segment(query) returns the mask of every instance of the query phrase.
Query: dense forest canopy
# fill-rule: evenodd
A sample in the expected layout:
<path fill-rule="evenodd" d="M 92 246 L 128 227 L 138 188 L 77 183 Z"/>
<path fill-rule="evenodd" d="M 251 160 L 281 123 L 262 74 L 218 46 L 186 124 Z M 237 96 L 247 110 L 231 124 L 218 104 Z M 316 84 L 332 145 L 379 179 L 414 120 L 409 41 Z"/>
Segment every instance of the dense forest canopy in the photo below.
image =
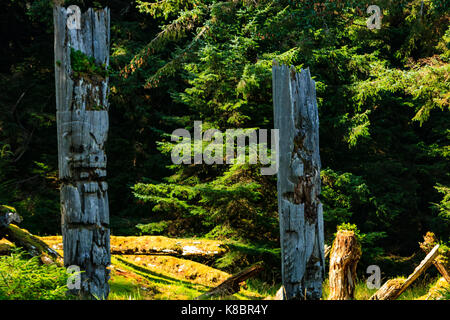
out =
<path fill-rule="evenodd" d="M 449 112 L 450 2 L 443 0 L 372 0 L 368 1 L 250 0 L 166 0 L 154 2 L 117 0 L 93 1 L 65 1 L 65 5 L 75 4 L 83 8 L 109 6 L 111 11 L 110 129 L 107 148 L 109 191 L 112 233 L 116 235 L 161 234 L 175 237 L 192 236 L 233 240 L 240 253 L 219 261 L 225 266 L 243 258 L 247 249 L 262 252 L 277 252 L 279 237 L 275 176 L 261 176 L 258 165 L 172 165 L 170 135 L 175 128 L 192 129 L 195 120 L 203 121 L 203 129 L 254 128 L 273 128 L 271 69 L 273 59 L 300 69 L 308 67 L 316 82 L 320 123 L 320 149 L 322 164 L 322 199 L 324 210 L 326 241 L 330 243 L 337 226 L 343 223 L 355 224 L 361 233 L 365 262 L 386 254 L 411 255 L 422 236 L 430 229 L 446 242 L 450 235 L 450 116 Z M 1 3 L 1 47 L 0 80 L 3 92 L 0 98 L 0 204 L 13 205 L 24 218 L 22 225 L 34 233 L 42 235 L 61 233 L 57 169 L 57 144 L 55 110 L 52 1 L 46 0 L 24 1 L 6 0 Z M 368 30 L 366 7 L 375 3 L 383 10 L 381 29 Z"/>

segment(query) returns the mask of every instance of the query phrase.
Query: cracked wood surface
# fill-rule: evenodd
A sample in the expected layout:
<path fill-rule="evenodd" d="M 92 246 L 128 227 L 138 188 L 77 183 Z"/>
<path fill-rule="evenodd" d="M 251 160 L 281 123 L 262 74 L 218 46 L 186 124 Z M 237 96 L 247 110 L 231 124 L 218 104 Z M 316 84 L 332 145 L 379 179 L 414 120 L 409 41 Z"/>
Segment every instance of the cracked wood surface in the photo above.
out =
<path fill-rule="evenodd" d="M 322 206 L 319 200 L 320 188 L 320 171 L 321 167 L 319 151 L 319 122 L 316 98 L 315 83 L 311 78 L 309 69 L 305 69 L 298 73 L 293 67 L 281 66 L 274 60 L 272 72 L 274 114 L 275 128 L 279 130 L 278 174 L 277 179 L 278 205 L 280 224 L 280 234 L 282 258 L 282 278 L 284 287 L 283 294 L 283 299 L 320 299 L 322 294 L 322 283 L 325 272 L 323 217 Z"/>
<path fill-rule="evenodd" d="M 109 64 L 110 34 L 110 16 L 109 9 L 97 10 L 89 9 L 81 15 L 80 29 L 68 29 L 67 24 L 68 13 L 66 8 L 54 6 L 55 46 L 55 74 L 57 117 L 58 151 L 59 176 L 61 183 L 60 198 L 61 202 L 64 266 L 77 265 L 83 271 L 80 291 L 75 292 L 85 298 L 106 298 L 109 292 L 108 281 L 109 277 L 110 249 L 109 212 L 106 177 L 106 156 L 104 148 L 108 131 L 108 78 L 91 77 L 85 74 L 75 78 L 71 65 L 71 50 L 79 50 L 87 56 L 95 58 L 95 63 L 106 68 Z"/>
<path fill-rule="evenodd" d="M 330 255 L 329 280 L 329 300 L 353 300 L 357 278 L 356 270 L 358 262 L 361 256 L 361 249 L 356 236 L 353 231 L 345 230 L 339 230 L 334 241 Z"/>

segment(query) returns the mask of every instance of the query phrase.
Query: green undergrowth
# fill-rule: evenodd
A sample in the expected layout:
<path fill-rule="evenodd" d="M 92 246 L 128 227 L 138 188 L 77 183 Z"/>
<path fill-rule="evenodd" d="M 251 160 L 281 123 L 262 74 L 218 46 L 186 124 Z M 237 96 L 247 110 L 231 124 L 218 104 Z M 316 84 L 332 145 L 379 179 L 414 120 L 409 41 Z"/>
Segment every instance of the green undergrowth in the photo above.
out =
<path fill-rule="evenodd" d="M 71 61 L 71 65 L 74 77 L 78 78 L 82 76 L 86 77 L 86 75 L 97 76 L 102 78 L 106 78 L 109 74 L 106 64 L 100 65 L 96 62 L 94 57 L 87 56 L 86 54 L 79 50 L 74 50 L 76 49 L 71 48 L 71 56 L 70 54 Z"/>
<path fill-rule="evenodd" d="M 396 300 L 416 300 L 427 294 L 430 288 L 434 286 L 438 280 L 438 278 L 434 279 L 427 276 L 423 276 L 418 279 L 399 296 Z M 354 296 L 355 300 L 369 300 L 372 295 L 378 290 L 376 289 L 368 289 L 365 279 L 358 279 L 355 289 Z M 328 279 L 326 279 L 323 284 L 323 295 L 322 299 L 327 301 L 329 294 L 329 290 Z M 383 284 L 387 280 L 381 282 Z"/>
<path fill-rule="evenodd" d="M 12 249 L 12 254 L 5 256 L 0 256 L 0 300 L 55 300 L 68 299 L 65 293 L 68 276 L 64 268 L 56 266 L 55 264 L 47 265 L 41 263 L 38 257 L 31 258 L 23 251 L 19 249 Z"/>
<path fill-rule="evenodd" d="M 206 285 L 181 279 L 174 274 L 163 272 L 157 272 L 138 265 L 122 258 L 113 255 L 112 260 L 109 300 L 191 300 L 206 292 L 216 285 Z M 37 257 L 32 258 L 26 253 L 19 249 L 12 249 L 12 254 L 5 256 L 0 256 L 0 300 L 59 300 L 72 299 L 66 295 L 66 285 L 68 276 L 64 268 L 53 265 L 47 265 L 40 263 Z M 210 298 L 214 299 L 241 300 L 256 300 L 274 297 L 281 284 L 274 282 L 266 282 L 256 278 L 252 278 L 246 281 L 238 293 L 230 296 Z M 438 286 L 439 281 L 446 282 L 442 279 L 435 278 L 426 275 L 418 278 L 397 300 L 435 299 L 426 295 L 433 290 L 439 293 L 440 299 L 449 299 L 449 288 L 442 285 Z M 367 300 L 377 289 L 368 289 L 364 279 L 359 279 L 356 284 L 355 293 L 355 300 Z M 329 292 L 327 279 L 323 285 L 323 300 L 327 300 Z"/>

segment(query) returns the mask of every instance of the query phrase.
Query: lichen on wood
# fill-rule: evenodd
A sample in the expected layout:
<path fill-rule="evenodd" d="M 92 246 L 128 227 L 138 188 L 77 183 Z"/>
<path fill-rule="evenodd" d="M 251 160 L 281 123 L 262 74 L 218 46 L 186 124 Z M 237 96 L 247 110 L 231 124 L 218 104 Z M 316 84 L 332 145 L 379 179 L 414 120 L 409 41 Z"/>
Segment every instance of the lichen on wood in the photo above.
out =
<path fill-rule="evenodd" d="M 406 280 L 407 279 L 401 278 L 397 278 L 395 279 L 391 279 L 386 282 L 375 294 L 371 296 L 370 300 L 395 300 L 400 294 L 403 286 Z"/>

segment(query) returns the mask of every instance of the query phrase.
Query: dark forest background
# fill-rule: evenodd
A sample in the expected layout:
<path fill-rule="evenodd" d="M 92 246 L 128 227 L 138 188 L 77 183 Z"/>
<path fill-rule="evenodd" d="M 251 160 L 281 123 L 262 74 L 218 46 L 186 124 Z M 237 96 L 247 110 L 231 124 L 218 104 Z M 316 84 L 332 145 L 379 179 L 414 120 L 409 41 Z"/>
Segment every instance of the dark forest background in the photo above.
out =
<path fill-rule="evenodd" d="M 272 128 L 273 124 L 271 69 L 273 59 L 298 68 L 309 67 L 317 86 L 320 123 L 320 149 L 322 164 L 322 200 L 324 207 L 326 241 L 330 243 L 338 225 L 348 223 L 358 227 L 363 247 L 362 268 L 377 263 L 389 266 L 420 251 L 417 244 L 427 231 L 433 231 L 444 242 L 449 240 L 450 232 L 450 116 L 449 112 L 450 3 L 444 0 L 296 1 L 252 0 L 164 0 L 156 2 L 118 0 L 106 1 L 81 1 L 65 1 L 83 8 L 108 6 L 111 10 L 110 132 L 107 146 L 109 195 L 112 235 L 159 234 L 174 237 L 201 237 L 225 239 L 240 249 L 218 262 L 225 266 L 245 263 L 254 255 L 278 255 L 279 238 L 275 176 L 261 176 L 257 165 L 228 166 L 172 165 L 170 159 L 170 133 L 177 128 L 192 130 L 194 120 L 202 120 L 204 128 Z M 14 206 L 24 219 L 21 225 L 37 235 L 60 234 L 60 223 L 55 106 L 52 2 L 47 0 L 24 1 L 2 0 L 0 7 L 1 40 L 0 67 L 0 204 Z M 381 30 L 368 30 L 366 7 L 372 4 L 379 5 L 383 12 Z"/>

